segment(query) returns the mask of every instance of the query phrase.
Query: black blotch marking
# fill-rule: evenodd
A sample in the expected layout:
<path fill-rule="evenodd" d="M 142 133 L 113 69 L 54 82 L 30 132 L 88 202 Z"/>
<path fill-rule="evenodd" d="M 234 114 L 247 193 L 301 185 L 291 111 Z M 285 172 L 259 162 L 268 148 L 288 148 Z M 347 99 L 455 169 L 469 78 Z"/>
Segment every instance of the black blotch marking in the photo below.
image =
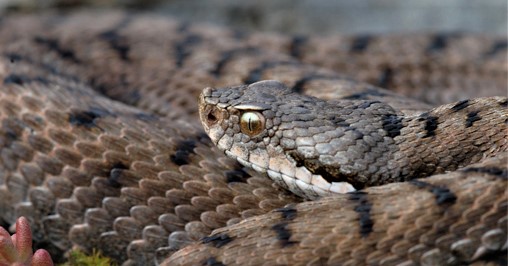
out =
<path fill-rule="evenodd" d="M 392 83 L 393 77 L 394 72 L 393 69 L 387 66 L 388 67 L 385 67 L 383 71 L 379 77 L 377 83 L 378 86 L 385 89 L 389 88 L 390 84 Z"/>
<path fill-rule="evenodd" d="M 426 49 L 426 53 L 430 53 L 435 52 L 442 50 L 446 48 L 448 43 L 448 35 L 444 34 L 435 34 L 433 38 L 429 45 Z"/>
<path fill-rule="evenodd" d="M 117 52 L 120 59 L 124 61 L 128 61 L 130 60 L 128 55 L 130 50 L 130 47 L 129 47 L 125 38 L 119 35 L 116 30 L 111 30 L 102 33 L 98 36 L 102 39 L 108 42 L 111 48 Z"/>
<path fill-rule="evenodd" d="M 102 84 L 99 83 L 97 79 L 92 77 L 89 81 L 89 84 L 94 90 L 103 95 L 105 95 L 109 96 L 108 94 L 108 90 L 106 86 Z"/>
<path fill-rule="evenodd" d="M 308 40 L 309 39 L 305 36 L 297 35 L 299 36 L 293 36 L 291 40 L 291 42 L 289 48 L 290 55 L 295 58 L 300 59 L 302 55 L 301 50 L 302 46 L 306 44 Z"/>
<path fill-rule="evenodd" d="M 35 37 L 34 40 L 37 44 L 45 45 L 49 50 L 56 52 L 59 56 L 63 58 L 71 61 L 75 63 L 80 63 L 80 61 L 75 55 L 74 51 L 67 49 L 61 47 L 57 40 L 48 38 L 40 37 Z"/>
<path fill-rule="evenodd" d="M 505 100 L 501 102 L 498 104 L 502 107 L 508 107 L 508 100 Z"/>
<path fill-rule="evenodd" d="M 368 98 L 370 96 L 378 97 L 382 97 L 386 96 L 386 94 L 374 89 L 368 89 L 364 91 L 359 93 L 353 94 L 343 98 L 343 99 L 358 100 L 364 100 Z"/>
<path fill-rule="evenodd" d="M 11 130 L 6 129 L 8 130 L 4 133 L 6 135 L 4 135 L 7 139 L 9 143 L 10 141 L 10 144 L 14 141 L 18 140 L 19 138 L 18 134 L 17 134 Z"/>
<path fill-rule="evenodd" d="M 195 151 L 193 151 L 196 146 L 196 144 L 195 140 L 189 139 L 190 140 L 185 140 L 178 142 L 176 146 L 176 150 L 175 154 L 170 156 L 171 161 L 177 165 L 181 166 L 189 163 L 189 155 L 194 152 Z"/>
<path fill-rule="evenodd" d="M 469 100 L 463 100 L 461 101 L 460 101 L 454 105 L 451 109 L 452 111 L 456 112 L 461 110 L 467 107 L 468 105 L 469 107 Z"/>
<path fill-rule="evenodd" d="M 125 74 L 121 74 L 117 80 L 120 86 L 127 89 L 125 90 L 111 90 L 111 84 L 102 84 L 96 79 L 92 77 L 89 81 L 89 85 L 97 92 L 108 97 L 129 105 L 136 105 L 141 98 L 141 96 L 139 92 L 135 90 L 131 90 L 127 81 L 125 77 Z"/>
<path fill-rule="evenodd" d="M 326 118 L 326 120 L 333 123 L 333 125 L 337 126 L 338 127 L 342 127 L 351 128 L 349 123 L 344 119 L 341 117 L 337 115 L 328 115 Z M 344 129 L 347 130 L 349 129 Z"/>
<path fill-rule="evenodd" d="M 283 207 L 285 208 L 280 208 L 273 210 L 276 212 L 282 213 L 281 214 L 282 218 L 287 221 L 292 220 L 297 217 L 297 211 L 295 208 L 291 207 Z"/>
<path fill-rule="evenodd" d="M 182 41 L 175 44 L 174 47 L 174 52 L 176 60 L 175 64 L 176 64 L 177 67 L 182 67 L 186 58 L 191 54 L 191 50 L 192 46 L 201 42 L 202 38 L 198 35 L 192 34 L 187 35 Z"/>
<path fill-rule="evenodd" d="M 465 125 L 466 128 L 471 127 L 475 121 L 481 120 L 481 118 L 478 114 L 479 111 L 474 111 L 469 113 L 468 112 L 466 120 Z"/>
<path fill-rule="evenodd" d="M 99 108 L 91 108 L 88 110 L 80 110 L 72 111 L 69 115 L 69 121 L 71 125 L 79 126 L 83 126 L 87 128 L 96 127 L 96 120 L 103 117 L 110 115 L 112 114 L 107 111 L 107 110 Z"/>
<path fill-rule="evenodd" d="M 201 241 L 204 244 L 210 244 L 217 248 L 220 248 L 226 245 L 232 241 L 233 241 L 233 238 L 230 237 L 226 234 L 215 234 L 217 235 L 213 235 L 202 238 Z"/>
<path fill-rule="evenodd" d="M 11 74 L 4 78 L 3 84 L 13 84 L 22 85 L 26 82 L 28 81 L 28 77 L 20 75 L 15 74 Z"/>
<path fill-rule="evenodd" d="M 500 177 L 504 179 L 508 179 L 508 170 L 506 169 L 499 168 L 495 167 L 471 167 L 461 170 L 462 172 L 471 173 L 476 173 L 487 174 L 496 176 Z"/>
<path fill-rule="evenodd" d="M 439 122 L 438 123 L 438 118 L 434 116 L 430 116 L 428 113 L 424 113 L 419 116 L 418 121 L 423 122 L 425 122 L 424 129 L 426 132 L 423 138 L 432 137 L 430 136 L 435 136 L 435 130 L 437 129 Z"/>
<path fill-rule="evenodd" d="M 3 142 L 4 140 L 3 147 L 11 147 L 12 143 L 13 142 L 20 139 L 20 136 L 22 136 L 22 128 L 24 127 L 19 127 L 20 121 L 16 119 L 10 120 L 12 119 L 8 119 L 2 121 L 0 129 L 1 132 L 4 137 Z"/>
<path fill-rule="evenodd" d="M 215 77 L 219 77 L 222 72 L 223 69 L 228 63 L 239 55 L 254 54 L 258 53 L 260 51 L 256 48 L 252 47 L 248 47 L 246 48 L 242 48 L 225 51 L 221 54 L 221 56 L 214 69 L 210 71 L 210 74 L 214 75 Z"/>
<path fill-rule="evenodd" d="M 130 23 L 131 19 L 131 16 L 127 16 L 122 20 L 114 27 L 110 30 L 108 30 L 99 34 L 100 38 L 109 43 L 110 47 L 117 52 L 120 59 L 124 61 L 130 61 L 128 54 L 129 54 L 130 48 L 127 41 L 125 37 L 119 35 L 118 33 L 121 29 L 126 27 Z"/>
<path fill-rule="evenodd" d="M 122 186 L 119 180 L 121 178 L 123 170 L 126 170 L 130 168 L 121 163 L 117 163 L 112 166 L 108 176 L 107 181 L 110 186 L 114 188 L 119 188 Z"/>
<path fill-rule="evenodd" d="M 211 257 L 209 258 L 205 261 L 204 261 L 203 265 L 208 266 L 225 266 L 222 262 L 218 261 L 217 260 L 215 257 Z"/>
<path fill-rule="evenodd" d="M 365 51 L 368 47 L 370 43 L 373 39 L 373 36 L 369 35 L 360 35 L 353 40 L 350 48 L 350 52 L 355 53 L 360 53 Z"/>
<path fill-rule="evenodd" d="M 18 54 L 12 53 L 13 54 L 8 54 L 6 55 L 11 63 L 17 63 L 15 62 L 20 61 L 22 60 L 22 56 Z"/>
<path fill-rule="evenodd" d="M 395 114 L 387 114 L 389 115 L 384 115 L 381 117 L 382 121 L 382 126 L 385 131 L 389 137 L 394 138 L 400 135 L 401 134 L 401 130 L 403 127 L 402 121 L 402 117 L 400 117 Z"/>
<path fill-rule="evenodd" d="M 424 189 L 424 188 L 429 190 L 430 192 L 434 194 L 436 201 L 437 204 L 439 205 L 448 204 L 454 204 L 457 198 L 455 194 L 447 188 L 438 186 L 425 182 L 417 180 L 412 180 L 408 182 L 416 187 Z"/>
<path fill-rule="evenodd" d="M 456 197 L 454 193 L 449 190 L 448 188 L 435 187 L 430 190 L 434 195 L 435 195 L 437 204 L 439 205 L 447 203 L 453 203 L 456 201 Z"/>
<path fill-rule="evenodd" d="M 365 109 L 369 108 L 372 104 L 378 103 L 382 103 L 379 101 L 366 101 L 357 106 L 358 108 Z"/>
<path fill-rule="evenodd" d="M 257 67 L 250 71 L 246 78 L 244 80 L 244 84 L 249 84 L 254 83 L 261 80 L 263 72 L 271 68 L 284 65 L 297 65 L 297 63 L 296 62 L 288 61 L 272 61 L 270 62 L 264 62 Z"/>
<path fill-rule="evenodd" d="M 23 85 L 27 83 L 34 82 L 38 82 L 47 86 L 50 82 L 46 79 L 42 77 L 37 77 L 33 78 L 22 75 L 15 74 L 11 74 L 4 78 L 3 84 L 12 84 Z"/>
<path fill-rule="evenodd" d="M 230 170 L 224 172 L 226 179 L 228 183 L 235 182 L 240 182 L 245 183 L 250 176 L 249 174 L 242 169 L 240 168 L 236 168 L 238 169 Z"/>
<path fill-rule="evenodd" d="M 354 201 L 357 203 L 353 210 L 359 214 L 360 235 L 363 237 L 367 237 L 373 230 L 374 221 L 370 218 L 370 212 L 372 208 L 372 204 L 369 202 L 367 193 L 362 191 L 357 191 L 348 193 L 349 195 L 349 200 Z"/>
<path fill-rule="evenodd" d="M 508 257 L 506 254 L 506 250 L 499 249 L 501 250 L 486 250 L 486 252 L 482 254 L 479 258 L 475 260 L 475 265 L 497 265 L 501 266 L 504 265 L 508 265 Z"/>
<path fill-rule="evenodd" d="M 277 238 L 280 242 L 283 248 L 295 244 L 296 242 L 288 240 L 290 239 L 292 234 L 288 227 L 289 224 L 285 222 L 281 223 L 280 223 L 273 225 L 271 229 L 275 231 L 277 235 Z"/>
<path fill-rule="evenodd" d="M 508 41 L 506 40 L 501 40 L 494 43 L 489 51 L 485 53 L 484 57 L 490 57 L 496 55 L 497 53 L 505 51 L 508 47 Z"/>
<path fill-rule="evenodd" d="M 291 88 L 293 92 L 301 94 L 303 94 L 303 89 L 308 82 L 315 80 L 331 80 L 340 79 L 339 77 L 335 76 L 329 76 L 318 74 L 310 74 L 312 75 L 305 76 L 302 78 L 296 81 L 292 88 Z"/>

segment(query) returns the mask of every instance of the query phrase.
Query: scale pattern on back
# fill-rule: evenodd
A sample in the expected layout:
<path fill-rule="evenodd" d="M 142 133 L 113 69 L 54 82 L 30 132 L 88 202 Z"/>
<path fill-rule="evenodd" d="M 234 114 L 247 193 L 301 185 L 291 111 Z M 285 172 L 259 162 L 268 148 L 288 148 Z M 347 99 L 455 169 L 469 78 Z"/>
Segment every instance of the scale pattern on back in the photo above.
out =
<path fill-rule="evenodd" d="M 203 88 L 245 84 L 265 79 L 277 79 L 299 93 L 325 98 L 379 100 L 390 102 L 394 108 L 415 112 L 428 109 L 429 105 L 458 100 L 462 97 L 504 95 L 506 82 L 506 39 L 464 35 L 429 35 L 294 37 L 254 33 L 250 34 L 204 25 L 183 23 L 162 17 L 113 13 L 80 13 L 64 16 L 49 14 L 3 18 L 0 25 L 0 121 L 0 220 L 7 226 L 12 225 L 18 216 L 26 216 L 32 225 L 36 246 L 47 248 L 55 258 L 74 246 L 89 251 L 94 248 L 126 265 L 143 265 L 150 261 L 160 262 L 169 255 L 197 241 L 205 242 L 205 258 L 198 263 L 233 262 L 216 254 L 238 239 L 234 234 L 211 233 L 215 229 L 227 230 L 258 225 L 273 231 L 260 231 L 259 239 L 298 247 L 293 223 L 319 216 L 308 207 L 338 204 L 338 218 L 332 224 L 348 232 L 368 229 L 369 222 L 376 221 L 370 241 L 382 241 L 376 261 L 387 259 L 383 250 L 389 249 L 399 256 L 413 257 L 447 245 L 431 237 L 424 240 L 426 246 L 416 253 L 406 254 L 394 241 L 429 229 L 427 221 L 450 220 L 435 197 L 449 204 L 442 184 L 449 186 L 448 178 L 462 180 L 447 188 L 457 199 L 451 206 L 465 217 L 457 226 L 458 235 L 465 237 L 466 232 L 474 247 L 484 246 L 493 251 L 505 248 L 498 230 L 506 234 L 506 194 L 498 189 L 506 186 L 506 166 L 502 165 L 504 157 L 420 183 L 396 184 L 371 188 L 366 196 L 361 193 L 299 205 L 301 199 L 278 187 L 269 180 L 225 157 L 210 141 L 199 124 L 197 98 Z M 397 215 L 405 216 L 397 208 L 407 207 L 398 195 L 413 194 L 415 205 L 406 209 L 408 218 L 423 203 L 426 211 L 414 224 L 423 231 L 404 230 L 413 223 L 399 223 L 390 228 L 387 223 Z M 314 247 L 315 251 L 298 253 L 300 259 L 321 260 L 320 254 L 334 254 L 330 262 L 352 253 L 345 249 L 337 254 Z M 261 259 L 272 256 L 279 263 L 290 262 L 282 246 L 257 257 Z M 413 96 L 427 95 L 428 104 L 400 96 L 395 92 Z M 354 243 L 373 247 L 356 234 L 347 245 Z M 377 229 L 384 227 L 395 232 L 383 238 Z M 366 248 L 355 251 L 354 259 L 367 259 L 360 250 L 370 251 Z M 174 255 L 177 260 L 182 253 L 195 251 L 184 249 Z M 392 89 L 384 90 L 355 79 Z M 307 230 L 328 230 L 324 227 L 312 226 Z M 387 204 L 392 196 L 400 204 Z M 488 171 L 491 162 L 499 171 Z M 237 232 L 243 236 L 251 231 L 242 229 Z M 370 196 L 371 190 L 378 191 L 380 196 Z M 315 238 L 301 244 L 321 241 Z"/>

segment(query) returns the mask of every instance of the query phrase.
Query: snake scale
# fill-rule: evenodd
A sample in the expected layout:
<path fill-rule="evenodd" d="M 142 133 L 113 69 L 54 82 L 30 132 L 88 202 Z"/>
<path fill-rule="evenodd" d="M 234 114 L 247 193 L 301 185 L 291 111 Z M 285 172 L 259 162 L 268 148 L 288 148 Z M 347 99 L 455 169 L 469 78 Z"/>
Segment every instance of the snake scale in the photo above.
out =
<path fill-rule="evenodd" d="M 68 15 L 48 14 L 7 16 L 0 21 L 0 179 L 0 221 L 7 228 L 22 214 L 31 222 L 36 248 L 46 248 L 57 261 L 68 249 L 96 250 L 124 265 L 148 265 L 156 263 L 167 265 L 423 265 L 506 264 L 508 111 L 506 97 L 491 97 L 507 94 L 506 39 L 464 34 L 424 34 L 337 36 L 290 36 L 241 32 L 211 26 L 180 22 L 164 17 L 116 12 L 98 13 L 83 12 Z M 283 167 L 291 164 L 313 174 L 310 184 L 322 184 L 317 174 L 331 182 L 346 182 L 357 190 L 309 201 L 284 190 L 298 186 L 272 180 L 224 156 L 224 151 L 260 171 L 262 149 L 272 141 L 276 151 L 288 152 Z M 323 130 L 337 133 L 322 141 L 318 153 L 349 151 L 350 157 L 320 157 L 294 145 L 318 146 L 306 137 L 318 136 Z M 246 126 L 241 112 L 255 111 Z M 319 195 L 300 191 L 301 196 L 313 198 Z M 335 109 L 344 112 L 340 117 L 332 115 Z M 229 142 L 218 137 L 235 135 Z M 200 117 L 212 140 L 204 132 Z M 323 123 L 312 130 L 306 126 Z M 336 137 L 339 147 L 330 145 Z M 291 177 L 283 168 L 279 173 Z"/>

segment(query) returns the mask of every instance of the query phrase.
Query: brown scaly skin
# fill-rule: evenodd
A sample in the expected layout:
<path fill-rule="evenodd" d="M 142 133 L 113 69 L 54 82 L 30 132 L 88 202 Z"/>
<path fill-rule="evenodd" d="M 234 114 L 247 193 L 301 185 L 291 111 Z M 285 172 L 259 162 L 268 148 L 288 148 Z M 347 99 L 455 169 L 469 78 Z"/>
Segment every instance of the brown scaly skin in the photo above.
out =
<path fill-rule="evenodd" d="M 507 191 L 506 187 L 507 169 L 498 167 L 506 166 L 507 153 L 449 174 L 433 176 L 429 178 L 365 189 L 364 191 L 324 198 L 318 201 L 307 202 L 278 209 L 261 216 L 250 218 L 237 224 L 216 230 L 199 244 L 195 244 L 182 249 L 166 261 L 164 265 L 216 265 L 210 262 L 220 262 L 224 265 L 414 265 L 457 265 L 474 262 L 482 263 L 482 259 L 495 261 L 496 256 L 506 256 Z M 477 169 L 497 169 L 488 173 Z"/>
<path fill-rule="evenodd" d="M 447 45 L 440 45 L 428 52 L 420 52 L 427 47 L 435 47 L 436 36 L 376 37 L 387 50 L 383 52 L 369 51 L 377 41 L 362 46 L 358 37 L 337 37 L 335 46 L 332 39 L 320 45 L 346 48 L 338 51 L 336 57 L 320 53 L 312 37 L 305 43 L 291 37 L 239 34 L 229 30 L 200 25 L 184 24 L 164 18 L 145 16 L 126 16 L 120 13 L 92 14 L 81 13 L 65 17 L 50 15 L 4 18 L 0 25 L 0 117 L 0 221 L 12 225 L 18 216 L 26 216 L 31 223 L 37 245 L 48 249 L 55 258 L 74 246 L 90 252 L 94 248 L 126 265 L 142 265 L 155 261 L 161 262 L 167 255 L 207 236 L 214 230 L 250 217 L 255 217 L 302 200 L 274 186 L 270 180 L 249 171 L 223 156 L 204 135 L 197 119 L 197 96 L 203 87 L 234 85 L 266 79 L 276 79 L 301 92 L 322 97 L 386 100 L 403 109 L 424 110 L 429 106 L 346 78 L 331 70 L 301 63 L 300 59 L 309 62 L 340 62 L 347 54 L 354 63 L 346 73 L 369 77 L 391 76 L 392 80 L 404 79 L 405 73 L 397 71 L 398 61 L 383 57 L 401 37 L 418 44 L 405 60 L 412 62 L 412 54 L 421 54 L 421 60 L 437 61 L 435 74 L 442 69 L 466 80 L 473 79 L 480 82 L 455 85 L 455 80 L 426 74 L 426 64 L 416 64 L 412 81 L 417 88 L 420 80 L 432 80 L 437 89 L 449 85 L 451 91 L 464 87 L 468 93 L 482 87 L 478 95 L 459 95 L 463 97 L 496 95 L 506 89 L 506 50 L 499 44 L 507 40 L 470 36 L 445 38 Z M 475 186 L 485 186 L 494 191 L 497 183 L 507 181 L 483 173 Z M 481 207 L 507 201 L 504 193 L 492 200 L 468 193 Z M 359 214 L 347 217 L 355 222 L 337 221 L 333 223 L 359 232 Z M 432 197 L 428 190 L 406 184 L 414 197 Z M 455 60 L 438 60 L 444 54 L 468 54 Z M 458 200 L 453 208 L 468 208 L 458 204 L 464 193 L 453 190 Z M 384 211 L 389 204 L 371 208 L 371 214 Z M 490 222 L 481 222 L 487 231 L 495 229 Z M 390 72 L 378 67 L 380 62 L 392 67 Z M 439 211 L 439 206 L 435 203 L 427 212 Z M 374 228 L 383 227 L 383 222 L 376 220 Z M 473 228 L 473 223 L 466 223 L 461 228 Z M 389 249 L 398 247 L 387 240 Z M 480 207 L 482 217 L 490 215 Z M 206 242 L 216 245 L 214 236 Z M 275 244 L 280 240 L 269 237 Z M 468 173 L 468 180 L 476 175 Z M 396 225 L 393 230 L 404 230 Z"/>
<path fill-rule="evenodd" d="M 41 54 L 46 54 L 47 63 L 65 69 L 66 74 L 89 84 L 96 90 L 122 101 L 156 113 L 175 117 L 184 114 L 197 114 L 197 104 L 195 99 L 203 88 L 208 86 L 221 87 L 271 79 L 283 81 L 287 85 L 310 94 L 317 94 L 321 97 L 365 97 L 361 93 L 365 86 L 356 82 L 337 81 L 338 74 L 359 77 L 386 88 L 388 83 L 403 80 L 402 85 L 388 87 L 412 96 L 420 96 L 424 94 L 440 104 L 466 98 L 469 94 L 477 97 L 501 95 L 505 93 L 507 80 L 506 57 L 506 39 L 471 35 L 427 35 L 373 36 L 369 38 L 362 36 L 338 36 L 309 38 L 304 42 L 286 36 L 238 33 L 230 30 L 203 25 L 188 24 L 159 17 L 141 16 L 127 16 L 121 13 L 93 14 L 84 13 L 71 16 L 30 16 L 2 21 L 0 45 L 12 44 L 17 39 L 28 40 L 26 46 L 19 45 L 13 52 L 38 58 Z M 335 72 L 300 66 L 297 62 L 300 58 L 315 65 L 327 67 L 331 64 L 336 64 Z M 58 64 L 47 57 L 54 57 Z M 183 89 L 189 93 L 180 93 Z"/>

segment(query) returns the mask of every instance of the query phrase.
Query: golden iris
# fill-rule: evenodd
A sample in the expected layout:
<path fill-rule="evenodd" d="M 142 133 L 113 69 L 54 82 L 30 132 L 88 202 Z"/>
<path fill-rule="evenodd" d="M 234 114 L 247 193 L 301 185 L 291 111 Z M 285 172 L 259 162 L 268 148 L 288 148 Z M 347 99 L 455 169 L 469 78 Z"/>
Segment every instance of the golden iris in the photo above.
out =
<path fill-rule="evenodd" d="M 241 115 L 240 122 L 240 126 L 242 133 L 243 133 L 250 136 L 254 136 L 260 133 L 264 130 L 265 124 L 265 119 L 263 115 L 261 113 L 257 112 L 249 111 L 251 112 L 246 112 Z"/>

